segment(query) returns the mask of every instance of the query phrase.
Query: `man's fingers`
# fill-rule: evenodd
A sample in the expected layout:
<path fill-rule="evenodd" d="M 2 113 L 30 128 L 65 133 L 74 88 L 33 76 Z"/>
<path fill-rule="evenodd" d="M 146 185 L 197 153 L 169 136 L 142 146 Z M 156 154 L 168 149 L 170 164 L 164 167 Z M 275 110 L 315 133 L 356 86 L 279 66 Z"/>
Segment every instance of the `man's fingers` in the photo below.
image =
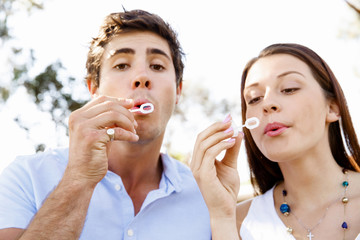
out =
<path fill-rule="evenodd" d="M 134 133 L 136 133 L 135 128 L 135 121 L 134 119 L 130 119 L 126 116 L 123 114 L 116 111 L 107 111 L 96 116 L 92 119 L 91 120 L 95 126 L 95 127 L 99 129 L 108 128 L 118 127 L 130 131 Z"/>
<path fill-rule="evenodd" d="M 124 141 L 135 142 L 139 140 L 139 136 L 132 132 L 125 130 L 124 129 L 115 127 L 116 128 L 106 129 L 106 130 L 104 129 L 106 136 L 104 140 L 105 142 L 116 141 Z"/>
<path fill-rule="evenodd" d="M 134 120 L 134 116 L 133 115 L 129 110 L 134 105 L 133 100 L 129 99 L 122 99 L 110 98 L 104 96 L 100 99 L 93 100 L 91 104 L 82 110 L 84 119 L 85 118 L 93 118 L 93 117 L 109 111 L 117 112 L 121 113 L 133 121 Z"/>

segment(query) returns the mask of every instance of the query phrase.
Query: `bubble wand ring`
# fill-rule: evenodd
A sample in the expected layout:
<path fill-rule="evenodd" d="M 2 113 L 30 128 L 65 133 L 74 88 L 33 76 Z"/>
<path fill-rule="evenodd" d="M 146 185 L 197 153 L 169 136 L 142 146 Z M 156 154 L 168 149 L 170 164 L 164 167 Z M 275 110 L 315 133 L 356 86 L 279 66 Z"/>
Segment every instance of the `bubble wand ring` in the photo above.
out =
<path fill-rule="evenodd" d="M 154 105 L 151 103 L 145 103 L 141 105 L 140 108 L 134 109 L 130 109 L 130 112 L 140 112 L 144 114 L 148 114 L 154 111 Z"/>
<path fill-rule="evenodd" d="M 241 126 L 241 128 L 245 127 L 249 129 L 250 130 L 255 128 L 259 126 L 260 122 L 258 118 L 256 117 L 252 117 L 248 119 L 245 122 L 245 124 Z M 232 128 L 234 129 L 234 133 L 233 137 L 236 137 L 238 134 L 238 129 L 239 129 L 236 125 L 234 121 L 232 121 Z"/>

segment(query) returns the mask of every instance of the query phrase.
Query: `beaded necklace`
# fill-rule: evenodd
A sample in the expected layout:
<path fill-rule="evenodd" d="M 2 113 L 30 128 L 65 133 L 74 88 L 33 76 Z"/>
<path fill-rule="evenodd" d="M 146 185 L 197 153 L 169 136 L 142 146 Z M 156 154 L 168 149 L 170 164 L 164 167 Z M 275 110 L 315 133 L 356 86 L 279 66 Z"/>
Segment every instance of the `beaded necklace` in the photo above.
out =
<path fill-rule="evenodd" d="M 343 239 L 345 239 L 346 230 L 348 229 L 348 225 L 345 218 L 346 214 L 346 206 L 349 201 L 348 197 L 347 196 L 347 189 L 349 185 L 348 176 L 348 170 L 344 169 L 342 171 L 345 176 L 345 180 L 342 182 L 342 186 L 344 189 L 343 197 L 341 199 L 344 209 L 344 219 L 342 225 L 341 223 L 341 227 L 343 230 L 344 236 L 343 234 Z M 315 228 L 319 226 L 324 219 L 327 213 L 329 208 L 335 203 L 338 201 L 333 201 L 335 202 L 330 203 L 328 207 L 326 209 L 324 214 L 323 215 L 315 225 L 311 227 L 306 227 L 301 220 L 296 216 L 294 212 L 292 212 L 292 214 L 300 225 L 308 232 L 307 237 L 309 240 L 313 240 L 314 236 L 312 232 Z M 291 209 L 289 205 L 286 201 L 287 192 L 284 188 L 282 192 L 283 198 L 283 202 L 280 207 L 280 211 L 283 215 L 287 217 L 290 215 Z M 293 234 L 293 230 L 291 227 L 287 227 L 287 231 L 291 234 Z"/>

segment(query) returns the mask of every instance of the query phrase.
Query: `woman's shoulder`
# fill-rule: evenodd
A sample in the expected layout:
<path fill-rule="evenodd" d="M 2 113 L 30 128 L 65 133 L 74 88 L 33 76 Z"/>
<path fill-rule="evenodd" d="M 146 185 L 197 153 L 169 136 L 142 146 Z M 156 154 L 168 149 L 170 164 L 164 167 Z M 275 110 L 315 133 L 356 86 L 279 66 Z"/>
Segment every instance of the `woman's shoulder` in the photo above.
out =
<path fill-rule="evenodd" d="M 357 199 L 360 200 L 360 173 L 358 172 L 353 171 L 349 171 L 348 174 L 348 180 L 347 180 L 349 185 L 348 188 L 348 194 L 352 197 Z"/>
<path fill-rule="evenodd" d="M 236 210 L 236 214 L 237 224 L 238 229 L 240 229 L 240 227 L 243 221 L 247 215 L 250 208 L 252 202 L 254 198 L 252 198 L 241 202 L 237 204 Z"/>
<path fill-rule="evenodd" d="M 252 198 L 241 202 L 237 204 L 236 212 L 237 226 L 239 230 L 241 226 L 246 217 L 249 213 L 252 204 L 264 206 L 264 205 L 273 204 L 273 192 L 274 188 L 268 190 L 268 191 L 261 195 L 256 196 Z"/>
<path fill-rule="evenodd" d="M 358 172 L 352 171 L 348 171 L 348 175 L 347 180 L 349 184 L 349 191 L 351 187 L 353 190 L 353 192 L 360 193 L 360 173 Z"/>

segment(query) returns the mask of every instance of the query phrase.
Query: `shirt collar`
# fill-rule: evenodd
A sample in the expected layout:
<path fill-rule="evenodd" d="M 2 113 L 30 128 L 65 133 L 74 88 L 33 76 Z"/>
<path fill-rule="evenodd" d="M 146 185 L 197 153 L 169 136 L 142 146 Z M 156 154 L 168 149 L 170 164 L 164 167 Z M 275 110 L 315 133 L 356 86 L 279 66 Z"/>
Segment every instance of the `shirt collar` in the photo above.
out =
<path fill-rule="evenodd" d="M 176 162 L 176 160 L 172 159 L 168 154 L 162 153 L 161 152 L 161 156 L 163 167 L 163 175 L 166 179 L 165 178 L 166 182 L 169 182 L 171 186 L 167 186 L 170 188 L 174 188 L 172 189 L 179 193 L 182 189 L 181 185 L 182 179 L 180 175 L 178 170 L 178 166 Z"/>

